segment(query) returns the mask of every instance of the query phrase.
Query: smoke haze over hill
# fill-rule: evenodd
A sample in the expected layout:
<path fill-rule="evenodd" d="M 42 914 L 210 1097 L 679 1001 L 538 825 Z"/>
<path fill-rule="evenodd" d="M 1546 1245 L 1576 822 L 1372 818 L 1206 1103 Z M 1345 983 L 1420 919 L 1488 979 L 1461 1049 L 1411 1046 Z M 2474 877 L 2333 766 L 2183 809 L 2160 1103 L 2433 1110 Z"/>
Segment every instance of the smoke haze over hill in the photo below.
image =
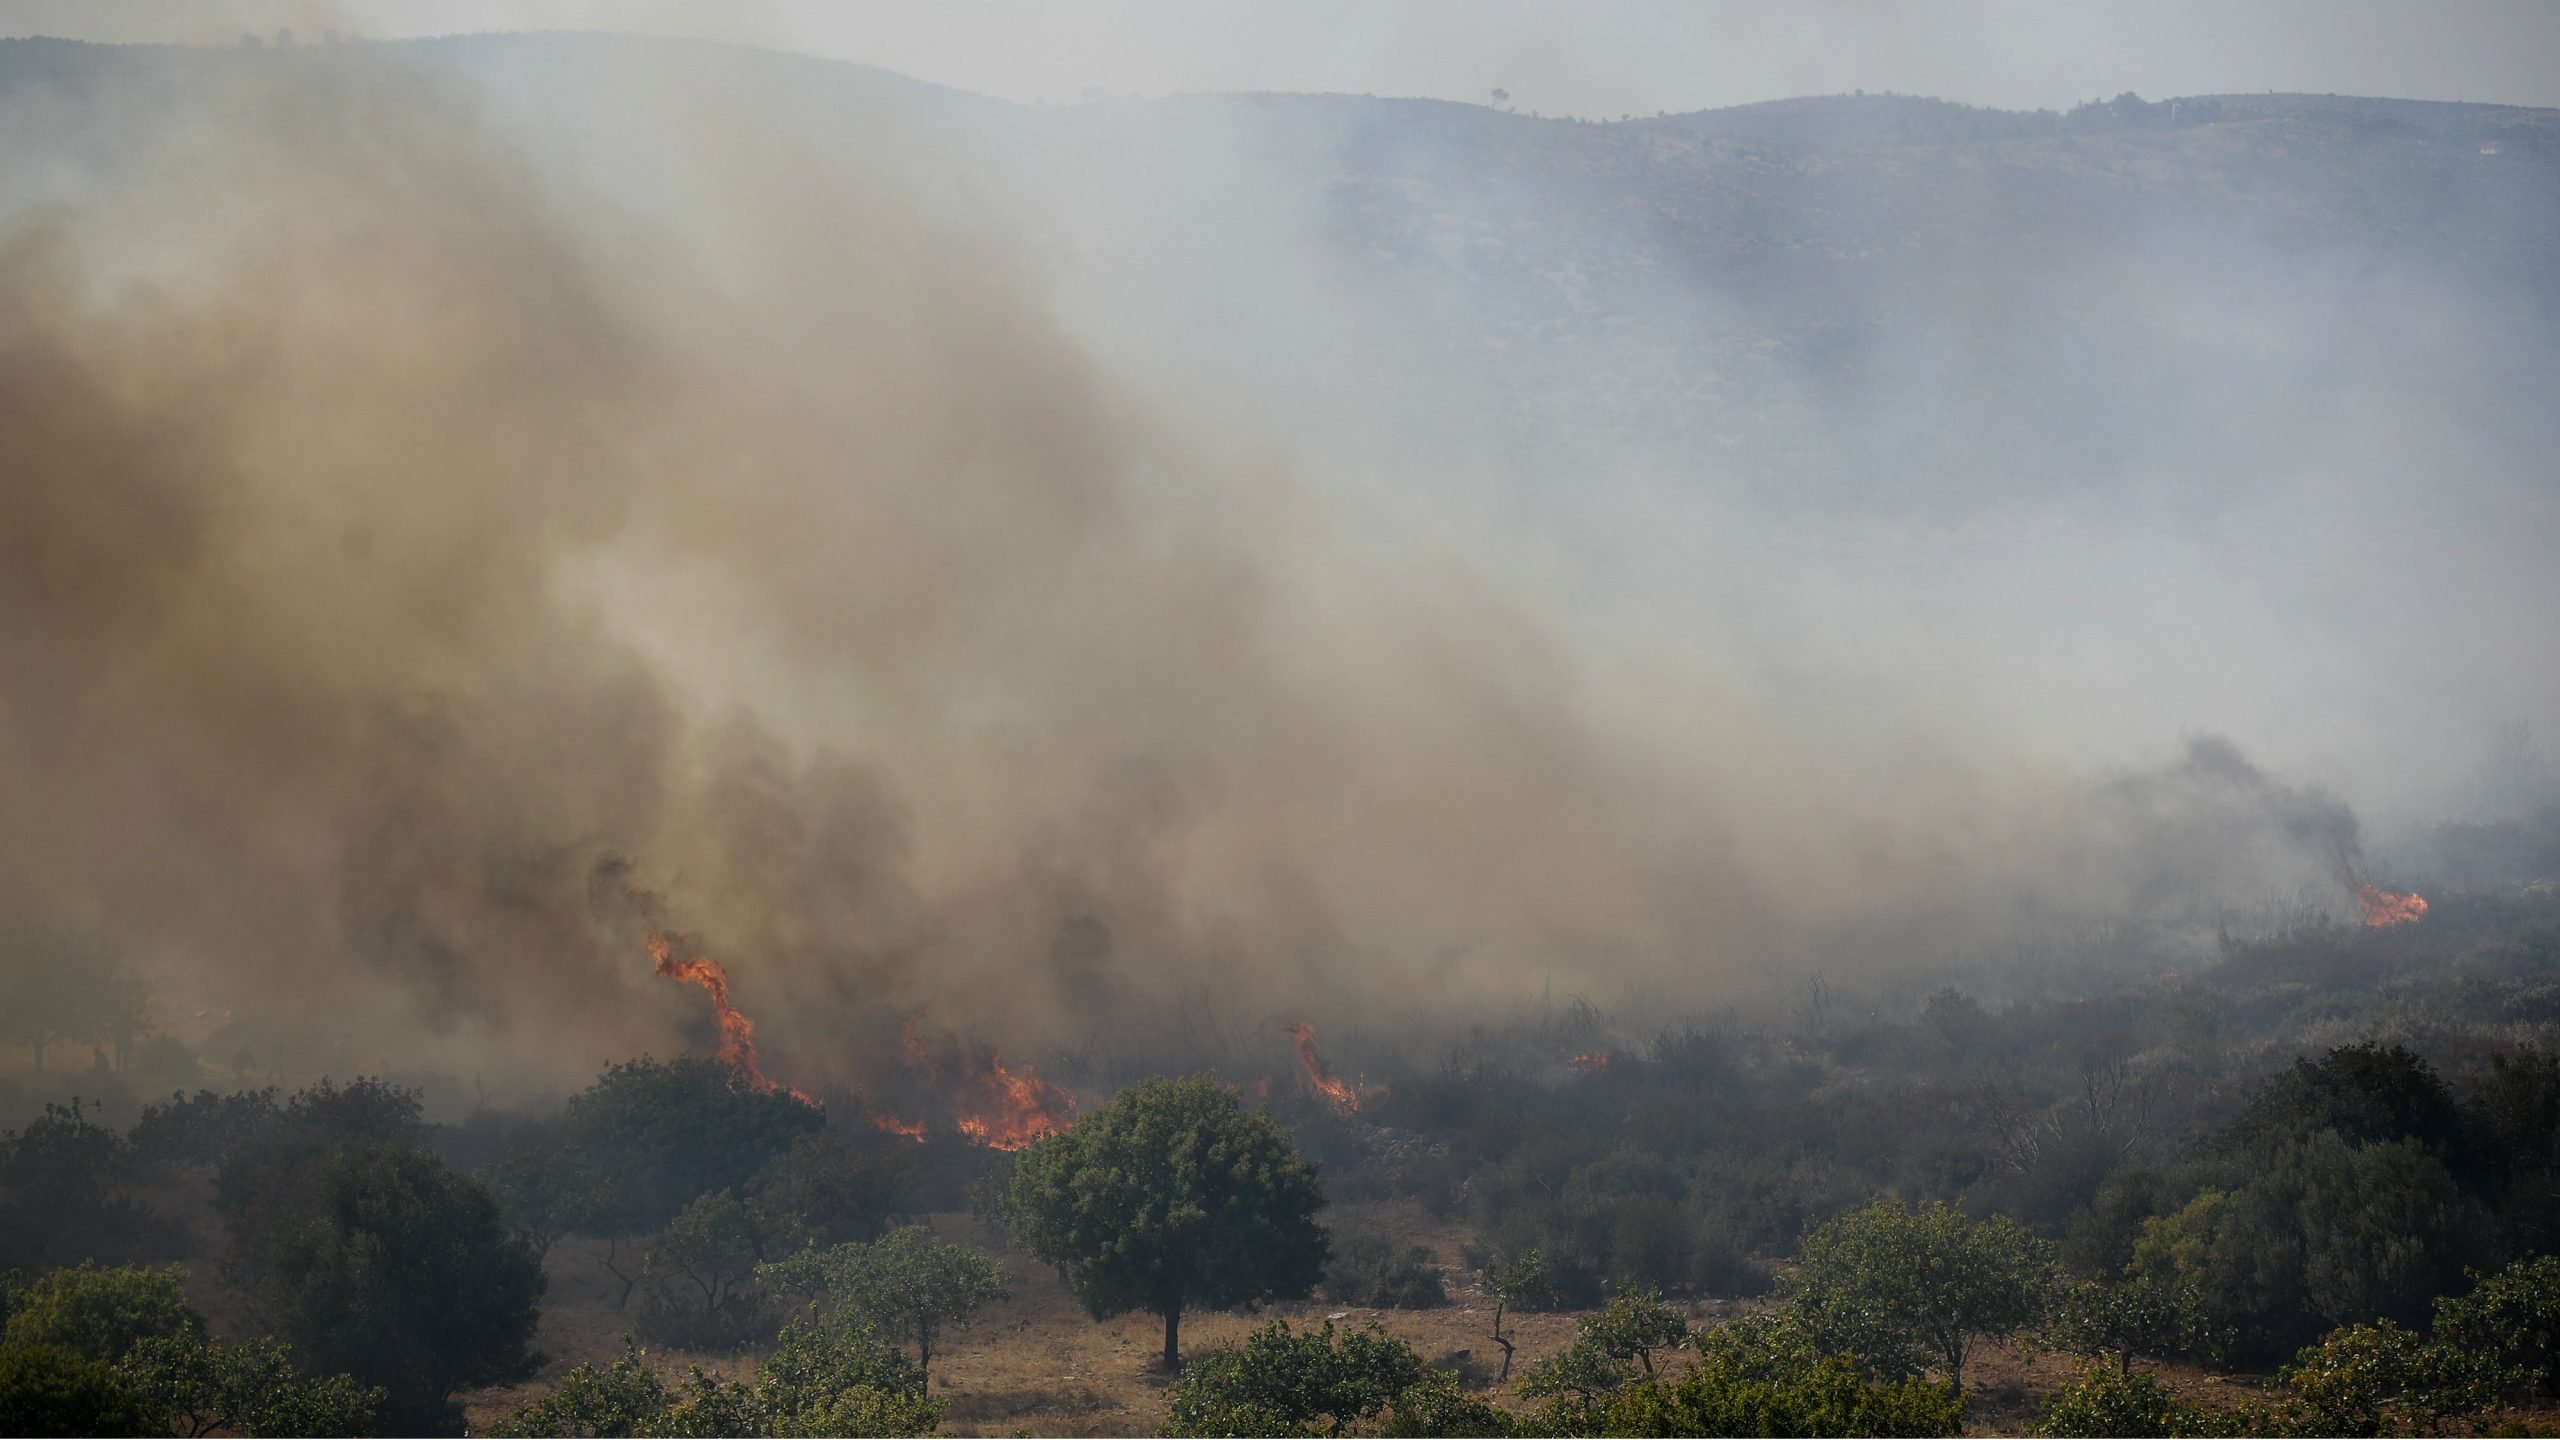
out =
<path fill-rule="evenodd" d="M 667 926 L 728 962 L 784 1076 L 849 1079 L 896 1049 L 901 1013 L 1019 1047 L 1146 1033 L 1202 993 L 1240 1015 L 1446 1016 L 1554 990 L 1710 1004 L 1804 971 L 1920 968 L 2109 922 L 2156 926 L 2171 950 L 2234 916 L 2353 904 L 2336 877 L 2359 823 L 2441 819 L 2501 722 L 2560 719 L 2553 491 L 2560 115 L 2546 111 L 2239 95 L 2037 118 L 1856 97 L 1593 127 L 1431 102 L 1245 96 L 1033 110 L 796 56 L 604 37 L 497 37 L 253 52 L 1 44 L 0 337 L 0 916 L 95 938 L 210 1005 L 311 1023 L 347 1056 L 557 1087 L 609 1056 L 684 1047 L 695 998 L 653 976 L 643 937 Z"/>

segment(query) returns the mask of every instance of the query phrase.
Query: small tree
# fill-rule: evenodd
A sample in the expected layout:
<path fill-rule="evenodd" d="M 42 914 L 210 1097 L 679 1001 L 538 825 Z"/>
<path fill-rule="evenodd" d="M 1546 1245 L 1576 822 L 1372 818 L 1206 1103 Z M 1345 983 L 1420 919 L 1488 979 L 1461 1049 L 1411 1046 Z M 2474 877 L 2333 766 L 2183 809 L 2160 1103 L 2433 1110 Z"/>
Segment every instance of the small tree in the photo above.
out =
<path fill-rule="evenodd" d="M 706 1350 L 730 1349 L 769 1335 L 777 1322 L 765 1294 L 753 1284 L 758 1267 L 800 1243 L 798 1232 L 769 1224 L 727 1191 L 701 1196 L 682 1210 L 649 1245 L 640 1278 L 648 1289 L 637 1329 L 653 1342 Z"/>
<path fill-rule="evenodd" d="M 1571 1394 L 1589 1400 L 1625 1384 L 1639 1374 L 1654 1375 L 1654 1353 L 1688 1345 L 1691 1332 L 1685 1318 L 1649 1291 L 1616 1296 L 1602 1312 L 1578 1321 L 1576 1338 L 1564 1352 L 1530 1368 L 1522 1384 L 1521 1393 L 1532 1398 Z"/>
<path fill-rule="evenodd" d="M 837 1312 L 870 1321 L 894 1341 L 916 1345 L 919 1373 L 929 1383 L 930 1361 L 946 1324 L 965 1328 L 984 1306 L 1007 1297 L 1006 1274 L 994 1258 L 976 1247 L 938 1241 L 926 1226 L 912 1225 L 894 1230 L 872 1244 L 847 1243 L 762 1267 L 758 1273 L 776 1286 L 825 1299 Z"/>
<path fill-rule="evenodd" d="M 2218 1359 L 2229 1344 L 2228 1332 L 2212 1322 L 2195 1279 L 2142 1274 L 2110 1283 L 2085 1282 L 2061 1291 L 2047 1335 L 2056 1346 L 2076 1355 L 2115 1359 L 2120 1376 L 2129 1376 L 2135 1356 L 2164 1359 L 2195 1357 Z"/>
<path fill-rule="evenodd" d="M 1495 1300 L 1489 1337 L 1502 1349 L 1503 1357 L 1497 1383 L 1507 1382 L 1516 1350 L 1514 1334 L 1504 1326 L 1506 1315 L 1512 1310 L 1540 1308 L 1552 1303 L 1552 1292 L 1541 1252 L 1533 1249 L 1506 1261 L 1497 1259 L 1480 1270 L 1479 1281 L 1484 1292 Z"/>
<path fill-rule="evenodd" d="M 2054 1437 L 2119 1437 L 2192 1436 L 2239 1433 L 2238 1417 L 2185 1404 L 2153 1374 L 2092 1364 L 2078 1378 L 2048 1395 L 2034 1433 Z"/>
<path fill-rule="evenodd" d="M 582 1153 L 565 1147 L 520 1149 L 489 1164 L 478 1175 L 497 1200 L 508 1226 L 541 1258 L 565 1235 L 591 1226 L 604 1205 L 608 1187 L 606 1177 Z"/>
<path fill-rule="evenodd" d="M 2003 1216 L 1977 1223 L 1937 1201 L 1913 1211 L 1893 1201 L 1881 1200 L 1827 1221 L 1805 1239 L 1785 1290 L 1827 1352 L 1853 1354 L 1885 1376 L 1912 1375 L 1933 1362 L 1960 1394 L 1964 1364 L 1978 1340 L 2004 1337 L 2043 1319 L 2054 1286 L 2050 1246 Z"/>
<path fill-rule="evenodd" d="M 2343 1327 L 2304 1347 L 2277 1378 L 2294 1393 L 2278 1406 L 2274 1427 L 2280 1433 L 2333 1436 L 2377 1436 L 2440 1432 L 2446 1421 L 2473 1417 L 2496 1405 L 2512 1373 L 2499 1366 L 2494 1357 L 2427 1340 L 2387 1319 Z"/>
<path fill-rule="evenodd" d="M 1323 1202 L 1314 1165 L 1298 1157 L 1285 1131 L 1267 1115 L 1245 1112 L 1236 1094 L 1211 1076 L 1146 1080 L 1019 1154 L 1005 1205 L 1016 1240 L 1043 1262 L 1057 1266 L 1097 1320 L 1141 1309 L 1164 1318 L 1164 1363 L 1179 1368 L 1179 1319 L 1189 1307 L 1218 1309 L 1308 1295 L 1323 1272 L 1328 1242 L 1313 1216 Z"/>

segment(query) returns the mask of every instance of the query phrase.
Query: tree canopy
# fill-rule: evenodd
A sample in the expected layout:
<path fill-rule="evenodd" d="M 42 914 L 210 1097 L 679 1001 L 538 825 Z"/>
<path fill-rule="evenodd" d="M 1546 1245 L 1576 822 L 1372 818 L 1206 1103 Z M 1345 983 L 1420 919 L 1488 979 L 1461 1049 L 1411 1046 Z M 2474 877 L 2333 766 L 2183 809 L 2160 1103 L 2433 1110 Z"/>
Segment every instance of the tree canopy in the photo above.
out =
<path fill-rule="evenodd" d="M 1163 1317 L 1165 1364 L 1179 1367 L 1179 1320 L 1187 1308 L 1219 1309 L 1308 1295 L 1322 1274 L 1329 1249 L 1314 1216 L 1323 1203 L 1315 1165 L 1299 1157 L 1288 1136 L 1268 1115 L 1247 1112 L 1231 1089 L 1206 1075 L 1183 1079 L 1149 1079 L 1129 1088 L 1064 1131 L 1042 1139 L 1019 1155 L 1004 1204 L 1017 1243 L 1061 1272 L 1096 1319 L 1141 1310 Z"/>

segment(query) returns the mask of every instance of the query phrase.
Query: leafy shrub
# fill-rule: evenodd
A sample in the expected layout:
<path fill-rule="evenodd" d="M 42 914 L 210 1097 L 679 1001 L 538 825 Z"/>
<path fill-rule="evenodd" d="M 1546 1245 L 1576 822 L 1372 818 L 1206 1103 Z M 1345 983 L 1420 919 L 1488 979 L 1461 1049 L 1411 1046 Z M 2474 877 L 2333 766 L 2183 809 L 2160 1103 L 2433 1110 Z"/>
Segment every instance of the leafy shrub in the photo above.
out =
<path fill-rule="evenodd" d="M 1332 1254 L 1320 1287 L 1325 1298 L 1335 1303 L 1375 1308 L 1423 1309 L 1444 1306 L 1449 1303 L 1442 1277 L 1427 1248 L 1417 1245 L 1401 1245 L 1374 1230 L 1334 1230 Z"/>
<path fill-rule="evenodd" d="M 922 1372 L 866 1326 L 805 1318 L 789 1323 L 752 1384 L 723 1380 L 696 1367 L 672 1386 L 631 1343 L 608 1367 L 582 1365 L 568 1372 L 550 1393 L 517 1409 L 490 1433 L 508 1436 L 906 1436 L 930 1434 L 940 1423 L 943 1406 L 924 1395 Z"/>
<path fill-rule="evenodd" d="M 1874 1384 L 1846 1356 L 1821 1356 L 1801 1322 L 1783 1315 L 1763 1315 L 1694 1333 L 1695 1362 L 1679 1375 L 1636 1374 L 1612 1388 L 1589 1395 L 1569 1394 L 1551 1399 L 1533 1423 L 1541 1434 L 1621 1436 L 1944 1436 L 1958 1433 L 1965 1404 L 1953 1387 L 1912 1378 Z"/>
<path fill-rule="evenodd" d="M 2544 1256 L 2514 1264 L 2480 1282 L 2470 1294 L 2437 1301 L 2434 1338 L 2472 1354 L 2495 1357 L 2496 1363 L 2513 1368 L 2543 1397 L 2560 1394 L 2560 1256 Z"/>
<path fill-rule="evenodd" d="M 0 1136 L 0 1265 L 37 1270 L 87 1260 L 114 1262 L 175 1253 L 179 1248 L 176 1231 L 124 1192 L 130 1149 L 119 1136 L 90 1119 L 78 1100 L 67 1106 L 48 1104 L 41 1115 L 18 1132 Z"/>
<path fill-rule="evenodd" d="M 13 1346 L 52 1346 L 101 1362 L 117 1362 L 140 1339 L 191 1334 L 203 1329 L 202 1317 L 187 1303 L 182 1287 L 185 1270 L 173 1266 L 165 1270 L 100 1268 L 85 1262 L 77 1267 L 52 1271 L 17 1295 L 0 1342 Z"/>
<path fill-rule="evenodd" d="M 2059 1437 L 2213 1436 L 2244 1433 L 2240 1416 L 2188 1405 L 2151 1374 L 2097 1363 L 2048 1397 L 2034 1434 Z"/>
<path fill-rule="evenodd" d="M 155 1418 L 131 1381 L 115 1365 L 51 1345 L 0 1345 L 0 1432 L 15 1435 L 138 1435 L 153 1432 Z"/>
<path fill-rule="evenodd" d="M 1504 1437 L 1518 1433 L 1518 1425 L 1511 1413 L 1488 1401 L 1466 1393 L 1456 1372 L 1429 1368 L 1421 1379 L 1397 1394 L 1376 1427 L 1376 1434 L 1391 1437 Z"/>
<path fill-rule="evenodd" d="M 2507 1375 L 2490 1356 L 2427 1340 L 2388 1320 L 2342 1327 L 2302 1350 L 2278 1378 L 2292 1392 L 2272 1416 L 2274 1427 L 2291 1434 L 2363 1437 L 2418 1433 L 2418 1426 L 2437 1431 L 2446 1420 L 2476 1415 L 2496 1405 Z"/>
<path fill-rule="evenodd" d="M 230 1344 L 189 1333 L 140 1339 L 119 1365 L 154 1415 L 168 1417 L 159 1428 L 197 1437 L 218 1430 L 249 1436 L 356 1435 L 370 1433 L 375 1414 L 386 1398 L 383 1389 L 362 1385 L 349 1375 L 304 1376 L 283 1346 L 269 1338 Z"/>
<path fill-rule="evenodd" d="M 1328 1320 L 1320 1331 L 1295 1332 L 1283 1321 L 1274 1321 L 1250 1335 L 1242 1346 L 1224 1345 L 1193 1358 L 1178 1381 L 1165 1391 L 1168 1436 L 1342 1434 L 1350 1426 L 1376 1417 L 1424 1377 L 1426 1368 L 1412 1347 L 1375 1326 L 1339 1334 Z"/>

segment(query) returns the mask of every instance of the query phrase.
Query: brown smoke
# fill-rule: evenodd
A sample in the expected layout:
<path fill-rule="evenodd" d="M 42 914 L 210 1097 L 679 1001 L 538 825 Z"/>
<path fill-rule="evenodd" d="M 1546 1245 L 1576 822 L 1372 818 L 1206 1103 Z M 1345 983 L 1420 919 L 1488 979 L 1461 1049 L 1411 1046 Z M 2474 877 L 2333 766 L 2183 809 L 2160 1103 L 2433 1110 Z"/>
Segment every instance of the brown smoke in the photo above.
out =
<path fill-rule="evenodd" d="M 103 938 L 220 1006 L 291 1006 L 365 1058 L 406 1047 L 492 1066 L 544 1035 L 517 1071 L 562 1084 L 606 1056 L 678 1048 L 694 1010 L 639 957 L 650 928 L 677 926 L 725 961 L 777 1078 L 808 1087 L 897 1057 L 895 1016 L 910 1005 L 1011 1047 L 1129 1021 L 1209 983 L 1251 1008 L 1479 1003 L 1561 986 L 1714 988 L 1781 958 L 1882 925 L 1964 934 L 1983 864 L 2034 847 L 1987 820 L 2035 782 L 1827 761 L 1708 676 L 1593 677 L 1484 563 L 1373 549 L 1230 417 L 1163 414 L 1114 389 L 1043 309 L 1032 251 L 891 132 L 813 136 L 751 94 L 693 89 L 679 64 L 626 77 L 661 124 L 622 152 L 649 155 L 656 212 L 559 192 L 445 89 L 380 51 L 352 48 L 132 69 L 12 103 L 7 132 L 58 146 L 111 137 L 61 203 L 14 212 L 0 263 L 0 909 Z"/>

